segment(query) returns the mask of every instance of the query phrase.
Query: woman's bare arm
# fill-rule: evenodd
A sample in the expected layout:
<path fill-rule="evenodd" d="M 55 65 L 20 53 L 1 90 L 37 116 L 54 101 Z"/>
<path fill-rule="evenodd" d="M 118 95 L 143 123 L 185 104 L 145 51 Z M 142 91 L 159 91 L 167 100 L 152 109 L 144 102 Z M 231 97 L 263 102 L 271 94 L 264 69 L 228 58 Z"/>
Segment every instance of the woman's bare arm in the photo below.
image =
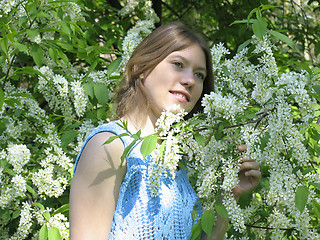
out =
<path fill-rule="evenodd" d="M 104 240 L 108 239 L 109 234 L 118 197 L 121 184 L 124 178 L 126 171 L 126 163 L 120 168 L 121 158 L 124 148 L 122 141 L 118 138 L 109 144 L 103 145 L 106 140 L 115 134 L 107 132 L 99 133 L 89 140 L 84 149 L 79 160 L 77 168 L 71 185 L 70 198 L 70 240 L 80 240 L 85 239 Z"/>

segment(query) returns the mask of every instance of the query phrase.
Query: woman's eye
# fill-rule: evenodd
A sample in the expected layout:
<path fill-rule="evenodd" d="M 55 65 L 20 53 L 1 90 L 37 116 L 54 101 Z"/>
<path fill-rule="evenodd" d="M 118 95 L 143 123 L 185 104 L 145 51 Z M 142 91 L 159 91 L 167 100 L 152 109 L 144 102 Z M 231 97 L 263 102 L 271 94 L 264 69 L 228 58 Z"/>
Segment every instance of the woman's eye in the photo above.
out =
<path fill-rule="evenodd" d="M 174 65 L 179 68 L 182 68 L 183 66 L 183 64 L 181 62 L 175 61 L 174 60 L 173 65 Z"/>
<path fill-rule="evenodd" d="M 205 77 L 203 73 L 195 73 L 195 76 L 200 79 L 203 80 L 205 79 Z"/>

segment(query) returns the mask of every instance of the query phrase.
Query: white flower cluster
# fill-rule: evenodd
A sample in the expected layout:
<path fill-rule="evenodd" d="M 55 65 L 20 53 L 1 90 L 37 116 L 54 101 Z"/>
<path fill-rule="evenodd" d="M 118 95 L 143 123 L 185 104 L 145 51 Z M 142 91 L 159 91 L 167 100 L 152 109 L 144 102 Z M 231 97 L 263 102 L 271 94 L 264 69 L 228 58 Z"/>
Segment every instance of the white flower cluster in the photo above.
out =
<path fill-rule="evenodd" d="M 149 186 L 151 194 L 154 197 L 158 195 L 158 190 L 160 186 L 162 176 L 166 177 L 170 174 L 173 179 L 177 170 L 178 164 L 182 158 L 182 155 L 180 154 L 179 139 L 176 135 L 177 132 L 181 132 L 179 128 L 172 128 L 173 124 L 176 123 L 182 122 L 183 118 L 187 113 L 183 110 L 180 111 L 180 106 L 170 106 L 167 110 L 163 111 L 160 117 L 156 123 L 156 131 L 160 137 L 164 138 L 162 145 L 158 145 L 152 154 L 153 161 L 150 165 L 150 168 L 148 169 L 149 181 Z"/>
<path fill-rule="evenodd" d="M 125 66 L 129 59 L 130 59 L 131 55 L 135 49 L 145 37 L 151 33 L 154 28 L 154 22 L 151 20 L 139 20 L 134 27 L 129 30 L 123 41 L 122 46 L 123 52 L 122 61 L 120 65 L 120 71 L 123 71 Z"/>
<path fill-rule="evenodd" d="M 199 144 L 192 136 L 183 140 L 182 147 L 184 153 L 188 154 L 189 166 L 189 175 L 191 176 L 198 173 L 197 180 L 196 184 L 198 195 L 203 198 L 208 199 L 213 199 L 215 195 L 220 189 L 223 177 L 222 176 L 222 171 L 219 170 L 219 166 L 223 158 L 222 153 L 226 151 L 226 146 L 224 142 L 220 141 L 216 141 L 215 137 L 213 135 L 205 146 Z M 202 132 L 203 137 L 207 135 Z"/>
<path fill-rule="evenodd" d="M 48 66 L 44 66 L 38 69 L 43 75 L 39 75 L 39 83 L 38 88 L 48 103 L 51 109 L 58 112 L 61 111 L 64 116 L 69 117 L 75 117 L 75 115 L 79 117 L 83 116 L 87 106 L 88 100 L 87 96 L 85 94 L 84 89 L 80 81 L 76 80 L 68 82 L 68 81 L 63 75 L 55 74 Z M 70 96 L 72 96 L 72 100 L 70 100 Z M 72 113 L 75 111 L 75 114 Z"/>
<path fill-rule="evenodd" d="M 170 130 L 172 130 L 174 134 L 175 133 L 182 131 L 179 128 L 171 129 L 173 124 L 177 123 L 182 121 L 184 116 L 188 115 L 187 114 L 184 109 L 180 110 L 180 106 L 178 105 L 170 105 L 166 110 L 162 112 L 161 116 L 158 119 L 155 125 L 156 127 L 156 131 L 160 137 L 166 136 L 168 135 Z"/>
<path fill-rule="evenodd" d="M 4 163 L 0 169 L 0 186 L 4 186 L 0 189 L 0 208 L 6 210 L 9 214 L 14 215 L 16 211 L 21 211 L 20 214 L 19 224 L 14 232 L 10 231 L 6 227 L 12 219 L 0 220 L 0 239 L 25 239 L 30 236 L 31 228 L 35 221 L 34 216 L 42 210 L 32 208 L 30 204 L 30 198 L 26 200 L 27 184 L 34 189 L 33 196 L 37 202 L 41 196 L 42 198 L 51 197 L 56 197 L 61 195 L 69 185 L 72 169 L 72 160 L 60 149 L 61 141 L 58 135 L 57 128 L 50 120 L 45 111 L 40 107 L 38 102 L 30 97 L 24 97 L 24 94 L 31 94 L 23 88 L 14 88 L 8 81 L 3 89 L 6 98 L 13 98 L 21 104 L 9 105 L 5 102 L 3 108 L 0 113 L 1 119 L 6 120 L 6 129 L 0 133 L 0 137 L 3 149 L 0 153 L 0 160 Z M 9 119 L 7 115 L 8 112 L 16 112 L 20 114 L 12 114 Z M 36 158 L 40 165 L 34 165 Z M 63 233 L 67 236 L 67 230 Z M 63 220 L 66 225 L 67 220 Z M 23 142 L 28 144 L 20 144 Z"/>
<path fill-rule="evenodd" d="M 54 197 L 58 197 L 62 195 L 69 183 L 70 174 L 71 174 L 73 165 L 71 159 L 65 155 L 65 153 L 59 148 L 51 149 L 53 148 L 46 148 L 45 153 L 46 157 L 40 161 L 40 165 L 43 166 L 39 170 L 32 174 L 32 181 L 34 185 L 38 188 L 38 193 L 45 198 L 45 196 Z"/>
<path fill-rule="evenodd" d="M 67 217 L 60 213 L 53 215 L 46 224 L 48 229 L 54 227 L 58 229 L 59 229 L 60 234 L 63 240 L 64 239 L 68 239 L 69 237 L 69 223 Z"/>
<path fill-rule="evenodd" d="M 238 99 L 234 96 L 230 94 L 226 96 L 223 96 L 223 95 L 219 93 L 211 92 L 210 94 L 206 94 L 202 100 L 202 105 L 204 108 L 204 112 L 209 115 L 207 116 L 210 117 L 222 117 L 233 122 L 238 114 L 242 114 L 243 112 L 246 108 L 248 104 L 249 103 L 245 100 Z"/>
<path fill-rule="evenodd" d="M 20 214 L 20 218 L 19 225 L 16 232 L 7 240 L 19 240 L 26 239 L 31 231 L 32 221 L 33 220 L 32 207 L 28 202 L 23 202 L 22 205 L 22 209 Z"/>
<path fill-rule="evenodd" d="M 124 6 L 119 12 L 119 13 L 121 16 L 125 16 L 133 12 L 141 0 L 126 0 L 124 4 Z"/>
<path fill-rule="evenodd" d="M 244 218 L 242 210 L 238 204 L 237 203 L 232 193 L 230 192 L 225 192 L 224 195 L 223 200 L 223 204 L 226 208 L 228 212 L 230 220 L 233 225 L 234 229 L 239 232 L 242 233 L 246 230 L 245 225 Z"/>
<path fill-rule="evenodd" d="M 14 172 L 19 173 L 20 173 L 23 171 L 23 167 L 29 162 L 31 155 L 30 150 L 28 149 L 26 145 L 22 144 L 18 145 L 19 144 L 9 144 L 8 148 L 7 149 L 7 154 L 6 158 L 7 160 L 13 167 Z"/>
<path fill-rule="evenodd" d="M 84 89 L 80 81 L 72 81 L 74 82 L 70 82 L 72 94 L 73 96 L 73 100 L 75 111 L 78 117 L 82 117 L 85 112 L 87 106 L 88 100 L 87 96 L 85 94 Z"/>
<path fill-rule="evenodd" d="M 135 7 L 140 3 L 138 2 L 144 2 L 144 10 L 145 20 L 138 20 L 135 24 L 135 26 L 128 31 L 123 41 L 122 45 L 122 49 L 123 53 L 122 60 L 119 67 L 119 72 L 123 72 L 126 65 L 132 54 L 135 49 L 139 44 L 146 36 L 150 34 L 155 27 L 155 23 L 159 21 L 158 17 L 155 13 L 152 7 L 152 2 L 149 0 L 128 0 L 126 6 L 120 10 L 120 15 L 124 16 L 129 14 L 134 11 Z"/>
<path fill-rule="evenodd" d="M 213 65 L 212 68 L 214 72 L 223 70 L 222 69 L 223 63 L 221 62 L 223 57 L 228 54 L 230 54 L 230 51 L 226 48 L 225 48 L 223 43 L 220 43 L 213 45 L 211 49 L 211 53 L 212 61 Z"/>
<path fill-rule="evenodd" d="M 21 1 L 19 0 L 4 0 L 0 1 L 0 10 L 2 10 L 4 14 L 8 14 L 11 10 L 14 7 Z M 0 13 L 0 17 L 2 16 Z"/>
<path fill-rule="evenodd" d="M 195 126 L 203 137 L 206 145 L 201 145 L 195 140 L 193 135 L 183 139 L 183 152 L 187 154 L 189 159 L 188 164 L 190 168 L 189 174 L 197 178 L 196 185 L 198 194 L 209 202 L 214 200 L 213 195 L 220 191 L 226 196 L 223 203 L 227 210 L 234 230 L 244 232 L 245 221 L 253 223 L 259 220 L 255 216 L 255 212 L 268 206 L 275 206 L 269 211 L 268 224 L 272 229 L 272 239 L 280 239 L 284 234 L 282 228 L 294 228 L 301 239 L 311 239 L 318 236 L 310 226 L 311 218 L 307 206 L 302 213 L 296 207 L 295 198 L 297 188 L 305 182 L 320 183 L 320 176 L 314 173 L 302 174 L 303 169 L 308 167 L 311 159 L 304 143 L 304 129 L 308 124 L 308 119 L 314 115 L 314 106 L 316 102 L 311 96 L 313 81 L 305 72 L 291 72 L 279 74 L 273 51 L 274 47 L 271 42 L 269 36 L 265 36 L 263 40 L 253 37 L 251 42 L 255 47 L 252 53 L 256 55 L 258 62 L 254 64 L 248 60 L 248 48 L 244 48 L 231 59 L 222 59 L 229 51 L 221 44 L 215 45 L 211 50 L 214 62 L 213 66 L 216 73 L 216 92 L 206 95 L 202 100 L 202 104 L 206 117 L 201 125 Z M 235 146 L 241 143 L 247 144 L 247 153 L 268 169 L 268 184 L 264 184 L 262 187 L 260 200 L 254 199 L 245 209 L 241 209 L 232 196 L 231 191 L 238 183 L 238 160 L 228 146 Z M 208 134 L 209 130 L 208 126 L 218 126 L 226 120 L 235 126 L 222 130 L 222 139 L 214 139 L 214 133 Z M 264 239 L 266 231 L 262 229 L 255 229 L 254 232 L 259 239 Z M 314 193 L 309 188 L 308 204 L 316 200 Z M 263 222 L 257 224 L 263 227 Z M 247 113 L 243 119 L 240 117 Z M 251 120 L 247 120 L 250 115 Z"/>

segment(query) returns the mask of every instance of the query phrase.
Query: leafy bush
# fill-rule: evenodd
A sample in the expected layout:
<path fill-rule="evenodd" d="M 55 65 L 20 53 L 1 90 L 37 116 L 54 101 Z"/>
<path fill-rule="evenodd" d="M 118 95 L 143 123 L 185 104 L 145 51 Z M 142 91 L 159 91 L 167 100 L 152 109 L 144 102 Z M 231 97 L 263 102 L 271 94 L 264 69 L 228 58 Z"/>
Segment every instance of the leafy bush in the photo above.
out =
<path fill-rule="evenodd" d="M 96 126 L 113 116 L 111 97 L 115 86 L 119 81 L 123 67 L 134 48 L 151 31 L 158 20 L 151 7 L 150 1 L 132 1 L 119 11 L 102 1 L 45 1 L 18 0 L 0 2 L 0 140 L 0 239 L 68 239 L 68 196 L 74 160 L 89 132 Z M 248 143 L 248 152 L 260 162 L 263 176 L 260 186 L 252 193 L 244 196 L 237 205 L 229 195 L 223 206 L 216 204 L 216 211 L 225 216 L 227 210 L 232 223 L 229 232 L 229 238 L 244 236 L 251 238 L 264 238 L 280 236 L 314 239 L 318 236 L 320 214 L 319 143 L 319 106 L 320 94 L 318 68 L 304 67 L 308 71 L 294 72 L 276 62 L 273 54 L 280 52 L 271 41 L 280 39 L 282 43 L 277 43 L 278 48 L 289 45 L 295 48 L 291 40 L 278 32 L 268 30 L 267 23 L 261 14 L 263 7 L 253 10 L 257 17 L 248 19 L 255 36 L 239 47 L 237 55 L 232 58 L 225 58 L 228 51 L 222 44 L 214 45 L 212 49 L 217 80 L 216 92 L 204 98 L 205 115 L 197 115 L 193 120 L 179 126 L 184 138 L 184 153 L 197 161 L 189 161 L 191 178 L 208 211 L 195 227 L 194 238 L 202 227 L 206 232 L 212 225 L 212 204 L 216 202 L 214 195 L 222 191 L 227 195 L 235 182 L 231 180 L 229 186 L 225 181 L 237 174 L 237 155 L 231 151 L 237 143 Z M 224 160 L 216 172 L 212 167 L 221 162 L 213 162 L 218 158 Z M 222 172 L 225 176 L 224 182 L 215 180 Z M 182 151 L 174 144 L 180 144 L 178 140 L 170 146 L 177 151 Z M 149 137 L 147 141 L 155 141 Z M 206 154 L 211 158 L 203 158 Z"/>

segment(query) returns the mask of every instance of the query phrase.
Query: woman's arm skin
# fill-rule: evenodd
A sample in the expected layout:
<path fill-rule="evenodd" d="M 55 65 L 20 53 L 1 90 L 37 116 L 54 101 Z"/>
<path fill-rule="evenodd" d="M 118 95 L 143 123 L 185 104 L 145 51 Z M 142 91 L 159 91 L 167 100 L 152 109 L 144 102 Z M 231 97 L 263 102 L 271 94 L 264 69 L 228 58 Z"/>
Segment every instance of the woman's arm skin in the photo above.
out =
<path fill-rule="evenodd" d="M 257 187 L 260 181 L 261 177 L 261 173 L 259 169 L 259 165 L 254 159 L 250 159 L 248 155 L 244 155 L 242 158 L 242 162 L 239 171 L 239 183 L 233 190 L 234 196 L 237 202 L 243 194 L 247 193 Z M 222 217 L 216 213 L 217 217 L 213 228 L 212 233 L 209 239 L 212 240 L 220 240 L 224 239 L 224 236 L 229 222 Z M 246 151 L 247 145 L 240 145 L 236 148 L 241 152 Z M 203 233 L 202 239 L 204 240 L 208 239 L 205 233 Z M 217 201 L 222 203 L 222 197 Z"/>
<path fill-rule="evenodd" d="M 120 159 L 124 149 L 123 143 L 120 139 L 116 139 L 112 143 L 104 145 L 105 141 L 114 134 L 107 132 L 99 133 L 89 140 L 84 149 L 79 160 L 77 168 L 71 185 L 70 198 L 70 240 L 92 240 L 104 240 L 108 239 L 109 234 L 117 201 L 121 184 L 124 178 L 126 171 L 126 163 L 124 162 L 122 167 L 120 167 L 121 159 Z"/>

